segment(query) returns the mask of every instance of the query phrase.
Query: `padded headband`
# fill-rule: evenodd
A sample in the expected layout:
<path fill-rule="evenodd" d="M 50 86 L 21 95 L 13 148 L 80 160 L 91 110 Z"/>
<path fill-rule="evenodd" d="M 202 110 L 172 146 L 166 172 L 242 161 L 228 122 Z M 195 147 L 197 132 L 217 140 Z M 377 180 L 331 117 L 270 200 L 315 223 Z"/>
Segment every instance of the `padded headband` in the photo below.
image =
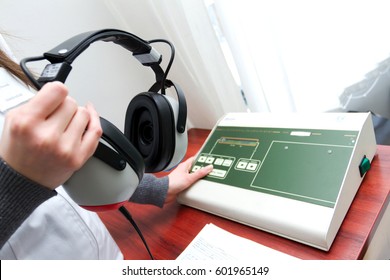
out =
<path fill-rule="evenodd" d="M 180 107 L 177 123 L 177 131 L 182 134 L 185 130 L 187 109 L 184 96 L 181 92 L 177 85 L 166 79 L 166 74 L 160 66 L 163 57 L 151 46 L 149 42 L 142 39 L 133 34 L 121 30 L 113 29 L 104 29 L 102 30 L 85 32 L 77 35 L 65 41 L 56 47 L 49 51 L 44 53 L 43 56 L 26 58 L 21 60 L 20 65 L 23 71 L 37 89 L 40 89 L 46 82 L 57 81 L 65 82 L 72 68 L 73 61 L 93 43 L 97 41 L 112 42 L 119 45 L 132 52 L 134 57 L 143 65 L 151 68 L 155 74 L 156 81 L 149 91 L 156 92 L 162 91 L 163 95 L 166 87 L 174 86 L 178 95 L 178 99 Z M 41 60 L 48 60 L 51 64 L 47 65 L 43 71 L 42 75 L 36 80 L 25 64 Z"/>
<path fill-rule="evenodd" d="M 145 66 L 150 66 L 155 73 L 157 83 L 162 84 L 164 76 L 164 72 L 159 65 L 161 63 L 162 57 L 148 42 L 130 33 L 124 31 L 113 29 L 105 29 L 97 31 L 92 31 L 79 34 L 67 40 L 51 50 L 43 54 L 43 56 L 37 57 L 26 58 L 21 61 L 21 67 L 26 74 L 38 89 L 42 87 L 44 83 L 52 81 L 58 81 L 65 82 L 66 79 L 72 68 L 71 65 L 76 58 L 94 42 L 99 41 L 112 42 L 119 45 L 132 52 L 134 57 Z M 37 81 L 33 79 L 26 66 L 26 63 L 45 59 L 52 63 L 52 64 L 43 71 L 42 75 Z"/>
<path fill-rule="evenodd" d="M 67 40 L 51 50 L 45 53 L 44 57 L 52 63 L 67 61 L 70 65 L 75 59 L 79 55 L 92 43 L 96 41 L 114 42 L 132 52 L 135 57 L 145 66 L 149 66 L 153 64 L 159 64 L 161 61 L 161 55 L 154 50 L 149 44 L 149 43 L 130 33 L 124 31 L 112 29 L 104 29 L 106 30 L 92 31 L 79 34 Z"/>

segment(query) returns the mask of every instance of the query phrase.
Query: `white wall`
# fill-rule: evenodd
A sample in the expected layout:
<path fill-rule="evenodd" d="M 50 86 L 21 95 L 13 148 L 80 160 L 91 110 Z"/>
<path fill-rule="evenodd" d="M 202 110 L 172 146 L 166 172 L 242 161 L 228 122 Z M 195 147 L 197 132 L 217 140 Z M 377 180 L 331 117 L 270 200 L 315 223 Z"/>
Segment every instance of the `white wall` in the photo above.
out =
<path fill-rule="evenodd" d="M 38 0 L 34 1 L 28 0 L 0 0 L 0 31 L 12 36 L 4 36 L 18 59 L 30 56 L 38 56 L 51 49 L 60 43 L 73 36 L 86 31 L 107 28 L 113 28 L 122 29 L 134 34 L 146 40 L 155 39 L 150 37 L 145 38 L 141 33 L 137 33 L 142 27 L 142 22 L 133 28 L 127 25 L 125 30 L 119 18 L 110 12 L 110 1 L 98 0 Z M 82 104 L 91 101 L 102 116 L 108 119 L 122 129 L 127 106 L 130 100 L 138 93 L 147 91 L 154 82 L 154 74 L 152 70 L 143 66 L 134 58 L 130 52 L 112 43 L 97 42 L 89 47 L 73 64 L 73 69 L 66 82 L 72 95 Z M 142 20 L 143 11 L 137 10 L 136 0 L 132 0 L 134 9 L 130 13 Z M 160 51 L 164 54 L 164 45 Z M 154 46 L 159 50 L 160 45 Z M 165 56 L 165 62 L 169 58 Z"/>

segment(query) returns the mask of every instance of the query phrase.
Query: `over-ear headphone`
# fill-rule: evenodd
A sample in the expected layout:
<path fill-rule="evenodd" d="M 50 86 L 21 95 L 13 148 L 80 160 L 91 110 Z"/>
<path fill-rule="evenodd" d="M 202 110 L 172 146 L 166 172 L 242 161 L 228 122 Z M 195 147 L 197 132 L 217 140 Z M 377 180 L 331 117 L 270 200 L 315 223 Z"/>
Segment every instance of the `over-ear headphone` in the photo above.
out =
<path fill-rule="evenodd" d="M 106 29 L 82 33 L 67 40 L 51 50 L 38 57 L 32 57 L 23 59 L 20 64 L 23 71 L 38 90 L 47 82 L 56 81 L 64 82 L 72 69 L 71 65 L 76 58 L 93 43 L 97 41 L 113 42 L 132 52 L 133 56 L 143 65 L 151 68 L 154 72 L 156 81 L 148 91 L 137 95 L 131 100 L 126 111 L 124 133 L 107 120 L 101 117 L 101 124 L 103 133 L 97 149 L 93 157 L 64 184 L 64 188 L 77 203 L 87 209 L 99 211 L 117 208 L 131 197 L 146 171 L 152 173 L 174 168 L 183 158 L 187 148 L 187 137 L 186 126 L 187 110 L 185 97 L 179 85 L 166 78 L 174 58 L 174 47 L 168 40 L 158 40 L 146 41 L 130 33 L 114 29 Z M 171 48 L 171 58 L 165 71 L 160 66 L 163 57 L 150 45 L 157 42 L 167 43 Z M 36 80 L 25 64 L 40 60 L 47 60 L 51 63 L 46 65 L 40 77 Z M 177 100 L 164 94 L 167 87 L 173 87 L 177 94 Z"/>

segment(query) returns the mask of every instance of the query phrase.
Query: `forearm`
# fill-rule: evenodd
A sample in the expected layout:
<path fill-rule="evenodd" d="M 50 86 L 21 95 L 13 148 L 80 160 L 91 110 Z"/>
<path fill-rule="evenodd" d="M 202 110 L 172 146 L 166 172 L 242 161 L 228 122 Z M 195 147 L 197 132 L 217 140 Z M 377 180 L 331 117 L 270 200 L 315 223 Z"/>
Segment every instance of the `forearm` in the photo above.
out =
<path fill-rule="evenodd" d="M 0 160 L 0 238 L 0 248 L 2 248 L 4 244 L 30 214 L 43 202 L 56 195 L 56 192 L 48 189 L 26 178 L 15 171 L 2 160 Z"/>

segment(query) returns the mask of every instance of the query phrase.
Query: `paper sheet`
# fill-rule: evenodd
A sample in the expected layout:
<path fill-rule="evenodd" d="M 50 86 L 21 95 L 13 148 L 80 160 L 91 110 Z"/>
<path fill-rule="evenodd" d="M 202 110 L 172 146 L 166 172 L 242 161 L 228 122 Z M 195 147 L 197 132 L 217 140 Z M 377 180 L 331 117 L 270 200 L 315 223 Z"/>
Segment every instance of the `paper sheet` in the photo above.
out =
<path fill-rule="evenodd" d="M 183 252 L 178 256 L 177 260 L 262 260 L 260 259 L 269 260 L 298 260 L 294 257 L 280 252 L 236 235 L 229 232 L 212 224 L 207 224 L 199 233 Z"/>

